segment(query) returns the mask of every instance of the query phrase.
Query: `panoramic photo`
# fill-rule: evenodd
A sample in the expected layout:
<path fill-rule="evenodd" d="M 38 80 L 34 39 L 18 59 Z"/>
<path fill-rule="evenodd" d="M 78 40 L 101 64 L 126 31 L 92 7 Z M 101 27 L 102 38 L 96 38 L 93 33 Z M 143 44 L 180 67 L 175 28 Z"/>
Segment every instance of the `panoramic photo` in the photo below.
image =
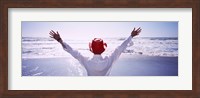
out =
<path fill-rule="evenodd" d="M 178 76 L 178 21 L 107 21 L 82 21 L 80 22 L 74 21 L 21 21 L 22 41 L 22 76 Z"/>

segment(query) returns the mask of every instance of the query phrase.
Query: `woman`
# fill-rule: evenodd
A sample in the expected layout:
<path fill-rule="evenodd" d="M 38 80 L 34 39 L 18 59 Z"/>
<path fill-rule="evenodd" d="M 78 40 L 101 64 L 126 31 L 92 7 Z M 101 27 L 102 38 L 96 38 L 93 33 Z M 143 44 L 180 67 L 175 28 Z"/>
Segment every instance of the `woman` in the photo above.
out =
<path fill-rule="evenodd" d="M 69 53 L 76 59 L 80 62 L 81 65 L 83 65 L 87 72 L 88 76 L 106 76 L 110 74 L 110 71 L 114 62 L 118 59 L 121 54 L 126 48 L 128 44 L 131 40 L 132 38 L 136 36 L 140 33 L 142 29 L 141 28 L 135 29 L 134 27 L 134 29 L 131 33 L 131 34 L 121 45 L 117 47 L 111 55 L 103 57 L 100 55 L 105 51 L 105 47 L 107 47 L 106 43 L 104 43 L 102 39 L 98 38 L 95 38 L 89 46 L 91 52 L 94 54 L 92 58 L 86 57 L 84 56 L 79 52 L 68 45 L 67 43 L 63 42 L 63 41 L 58 32 L 59 31 L 55 32 L 52 29 L 50 32 L 50 37 L 56 40 L 62 45 L 63 49 Z"/>

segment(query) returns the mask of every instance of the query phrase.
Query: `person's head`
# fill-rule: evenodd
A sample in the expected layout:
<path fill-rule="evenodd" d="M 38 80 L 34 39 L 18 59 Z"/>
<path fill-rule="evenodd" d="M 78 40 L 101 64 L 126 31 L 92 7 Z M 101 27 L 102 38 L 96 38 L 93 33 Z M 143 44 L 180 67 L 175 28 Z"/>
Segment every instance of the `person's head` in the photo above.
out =
<path fill-rule="evenodd" d="M 92 53 L 100 55 L 101 54 L 105 51 L 105 49 L 107 46 L 107 44 L 103 42 L 104 41 L 100 38 L 94 38 L 92 41 L 92 43 L 89 43 L 89 48 Z"/>

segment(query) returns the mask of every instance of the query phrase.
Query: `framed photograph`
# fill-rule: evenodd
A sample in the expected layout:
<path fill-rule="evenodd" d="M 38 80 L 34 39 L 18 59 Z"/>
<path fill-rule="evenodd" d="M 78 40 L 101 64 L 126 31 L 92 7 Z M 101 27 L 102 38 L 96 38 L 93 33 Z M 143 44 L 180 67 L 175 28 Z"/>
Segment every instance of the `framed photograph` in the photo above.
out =
<path fill-rule="evenodd" d="M 142 98 L 178 97 L 182 96 L 186 97 L 200 97 L 199 74 L 199 41 L 199 18 L 200 2 L 197 0 L 183 1 L 185 0 L 167 1 L 147 1 L 139 0 L 135 1 L 123 0 L 115 1 L 111 0 L 99 1 L 94 0 L 66 1 L 49 1 L 45 0 L 23 1 L 1 0 L 1 36 L 0 40 L 1 44 L 1 65 L 0 72 L 1 79 L 0 84 L 1 88 L 0 93 L 2 97 L 24 97 L 28 96 L 37 97 L 42 97 L 55 96 L 55 98 L 66 97 L 96 97 L 100 98 L 109 97 L 117 97 L 122 98 L 137 97 Z"/>

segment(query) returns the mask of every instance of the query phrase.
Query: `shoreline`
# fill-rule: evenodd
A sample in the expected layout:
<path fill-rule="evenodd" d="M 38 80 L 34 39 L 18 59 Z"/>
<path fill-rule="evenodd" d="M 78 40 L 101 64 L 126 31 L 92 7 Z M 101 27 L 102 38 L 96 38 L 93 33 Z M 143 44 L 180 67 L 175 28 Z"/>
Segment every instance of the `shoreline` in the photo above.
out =
<path fill-rule="evenodd" d="M 134 54 L 122 53 L 120 57 L 121 58 L 125 58 L 130 57 L 128 58 L 132 57 L 136 57 L 134 56 L 141 57 L 155 57 L 168 58 L 178 58 L 178 56 L 154 56 L 146 55 Z M 69 56 L 62 56 L 52 57 L 54 56 L 48 57 L 35 57 L 29 58 L 31 57 L 22 58 L 22 60 L 25 59 L 48 59 L 61 58 L 61 59 L 64 58 L 73 58 L 71 55 Z M 107 55 L 103 55 L 101 56 L 105 56 Z"/>

